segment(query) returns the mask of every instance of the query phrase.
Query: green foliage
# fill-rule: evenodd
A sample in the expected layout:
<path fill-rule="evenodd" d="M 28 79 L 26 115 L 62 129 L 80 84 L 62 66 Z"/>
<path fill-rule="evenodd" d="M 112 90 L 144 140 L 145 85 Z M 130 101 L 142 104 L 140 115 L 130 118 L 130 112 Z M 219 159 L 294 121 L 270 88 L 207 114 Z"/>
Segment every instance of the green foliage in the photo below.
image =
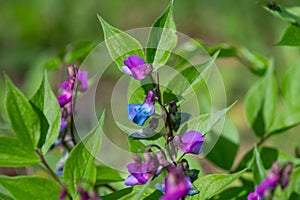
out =
<path fill-rule="evenodd" d="M 140 43 L 135 39 L 128 34 L 118 29 L 117 29 L 110 25 L 102 18 L 98 15 L 98 18 L 101 24 L 104 33 L 104 37 L 106 45 L 114 62 L 120 67 L 124 66 L 124 65 L 123 61 L 127 59 L 127 57 L 131 55 L 135 55 L 139 56 L 144 59 L 144 55 L 142 47 Z"/>
<path fill-rule="evenodd" d="M 205 134 L 209 132 L 216 123 L 220 121 L 218 120 L 224 119 L 225 116 L 228 111 L 233 107 L 235 103 L 233 103 L 233 104 L 226 108 L 222 110 L 207 114 L 205 114 L 195 117 L 191 119 L 187 122 L 181 125 L 181 126 L 178 131 L 179 134 L 183 134 L 188 130 L 195 130 L 200 132 L 205 135 Z"/>
<path fill-rule="evenodd" d="M 60 192 L 60 189 L 59 184 L 49 179 L 38 177 L 22 176 L 16 177 L 12 177 L 0 176 L 0 183 L 11 195 L 15 200 L 33 200 L 31 199 L 39 200 L 43 200 L 47 199 L 52 200 L 57 200 Z"/>
<path fill-rule="evenodd" d="M 29 102 L 24 96 L 13 84 L 6 76 L 6 110 L 10 123 L 15 134 L 19 140 L 25 145 L 33 147 L 37 146 L 40 138 L 40 134 L 41 128 L 39 116 Z"/>
<path fill-rule="evenodd" d="M 34 105 L 42 112 L 45 117 L 49 127 L 44 131 L 41 132 L 41 137 L 39 142 L 40 142 L 38 147 L 43 151 L 41 152 L 46 153 L 57 138 L 59 134 L 60 128 L 61 111 L 57 99 L 55 95 L 52 91 L 48 81 L 47 74 L 45 71 L 44 76 L 44 77 L 39 89 L 38 90 L 33 96 L 30 100 L 30 102 Z M 43 131 L 43 127 L 42 125 L 42 129 Z M 40 124 L 43 125 L 43 123 Z"/>
<path fill-rule="evenodd" d="M 288 46 L 300 46 L 300 25 L 289 25 L 287 29 L 285 31 L 281 39 L 278 43 L 277 45 Z"/>
<path fill-rule="evenodd" d="M 146 51 L 147 59 L 147 63 L 152 63 L 155 67 L 159 68 L 158 67 L 163 65 L 167 62 L 170 55 L 172 51 L 176 46 L 177 42 L 176 28 L 173 17 L 173 0 L 170 3 L 170 4 L 162 16 L 157 19 L 152 26 L 149 37 Z"/>
<path fill-rule="evenodd" d="M 246 96 L 245 103 L 247 119 L 255 133 L 259 137 L 263 137 L 265 133 L 269 130 L 272 124 L 273 120 L 275 116 L 275 112 L 277 100 L 277 85 L 276 80 L 273 69 L 273 65 L 269 66 L 269 67 L 267 72 L 262 79 L 259 80 L 251 87 Z"/>
<path fill-rule="evenodd" d="M 204 200 L 212 198 L 215 195 L 219 193 L 223 190 L 230 184 L 241 176 L 245 171 L 245 170 L 240 171 L 234 174 L 213 174 L 204 176 L 198 179 L 194 182 L 195 187 L 200 191 L 200 193 L 191 197 L 188 197 L 187 200 Z"/>
<path fill-rule="evenodd" d="M 102 129 L 101 123 L 99 123 L 81 142 L 77 144 L 75 148 L 71 151 L 70 155 L 65 164 L 63 174 L 63 180 L 67 185 L 67 189 L 73 198 L 77 199 L 78 195 L 76 191 L 77 186 L 81 186 L 85 189 L 92 189 L 96 181 L 97 172 L 96 167 L 94 164 L 95 155 L 98 153 L 100 146 L 101 141 Z M 104 115 L 101 118 L 103 119 Z"/>
<path fill-rule="evenodd" d="M 253 171 L 254 180 L 257 185 L 264 179 L 266 178 L 266 171 L 263 165 L 263 163 L 259 153 L 256 147 L 255 146 L 253 153 L 254 154 L 253 157 L 252 169 Z"/>
<path fill-rule="evenodd" d="M 36 164 L 40 161 L 34 150 L 35 149 L 30 146 L 24 145 L 24 143 L 15 138 L 3 136 L 0 136 L 0 166 L 26 166 Z"/>
<path fill-rule="evenodd" d="M 169 82 L 167 88 L 171 89 L 170 90 L 169 92 L 167 89 L 166 93 L 170 92 L 174 93 L 177 97 L 186 99 L 188 97 L 193 93 L 193 91 L 202 86 L 205 85 L 210 75 L 211 70 L 217 57 L 218 57 L 219 51 L 217 51 L 208 61 L 204 63 L 197 66 L 191 66 L 184 69 L 174 76 Z M 178 84 L 179 81 L 182 84 Z"/>
<path fill-rule="evenodd" d="M 206 49 L 209 55 L 212 56 L 217 52 L 220 51 L 218 57 L 225 57 L 223 58 L 230 57 L 236 57 L 238 54 L 238 50 L 235 46 L 225 43 L 221 43 L 216 45 L 207 47 Z"/>
<path fill-rule="evenodd" d="M 236 128 L 231 121 L 227 120 L 226 120 L 221 134 L 217 142 L 214 146 L 214 148 L 210 151 L 208 155 L 206 155 L 206 158 L 218 166 L 224 169 L 229 170 L 230 170 L 235 160 L 236 155 L 239 147 L 239 135 Z M 213 130 L 212 132 L 208 134 L 214 134 Z"/>
<path fill-rule="evenodd" d="M 238 57 L 242 63 L 243 63 L 248 67 L 249 67 L 252 72 L 257 75 L 262 76 L 267 70 L 270 65 L 270 61 L 266 58 L 261 55 L 251 51 L 246 48 L 242 47 L 240 50 L 240 55 L 238 55 Z"/>
<path fill-rule="evenodd" d="M 116 170 L 104 165 L 97 165 L 96 168 L 97 172 L 96 181 L 96 185 L 104 185 L 113 182 L 119 182 L 124 180 L 119 174 Z"/>

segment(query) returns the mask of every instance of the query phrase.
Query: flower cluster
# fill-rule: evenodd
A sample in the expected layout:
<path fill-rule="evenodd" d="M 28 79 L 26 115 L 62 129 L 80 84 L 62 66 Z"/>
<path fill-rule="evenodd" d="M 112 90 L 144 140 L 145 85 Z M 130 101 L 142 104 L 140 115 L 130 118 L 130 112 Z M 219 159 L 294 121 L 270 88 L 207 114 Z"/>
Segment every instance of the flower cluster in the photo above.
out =
<path fill-rule="evenodd" d="M 271 198 L 277 186 L 280 185 L 282 189 L 286 188 L 289 182 L 289 178 L 293 167 L 293 163 L 289 163 L 285 164 L 281 169 L 278 162 L 274 162 L 276 163 L 273 163 L 272 167 L 267 176 L 267 178 L 262 181 L 259 185 L 255 187 L 255 192 L 250 193 L 248 196 L 248 200 L 260 200 L 266 198 Z"/>
<path fill-rule="evenodd" d="M 201 154 L 202 145 L 205 139 L 201 133 L 194 130 L 188 131 L 181 136 L 177 134 L 174 136 L 172 131 L 177 131 L 181 123 L 187 121 L 190 117 L 190 115 L 186 113 L 179 113 L 176 103 L 173 101 L 166 104 L 162 104 L 159 89 L 159 83 L 155 83 L 152 77 L 153 89 L 148 91 L 143 104 L 130 104 L 127 106 L 128 114 L 128 118 L 138 125 L 143 126 L 147 119 L 151 117 L 155 112 L 155 100 L 157 100 L 162 109 L 162 118 L 165 122 L 165 126 L 168 131 L 165 135 L 166 143 L 166 152 L 160 147 L 154 144 L 146 146 L 147 151 L 143 155 L 143 159 L 138 155 L 134 153 L 133 158 L 134 162 L 128 164 L 127 168 L 130 174 L 125 181 L 125 185 L 129 186 L 142 185 L 160 175 L 160 172 L 165 169 L 168 173 L 163 183 L 156 184 L 156 188 L 164 194 L 159 200 L 179 200 L 188 195 L 193 195 L 198 193 L 198 190 L 194 189 L 192 182 L 197 179 L 199 171 L 194 169 L 189 169 L 188 162 L 184 159 L 176 160 L 177 151 L 180 150 L 185 154 L 189 153 L 194 154 Z M 140 80 L 152 75 L 153 68 L 151 64 L 147 64 L 143 59 L 137 56 L 129 56 L 127 60 L 124 61 L 125 66 L 122 67 L 123 71 L 137 80 Z M 152 151 L 152 147 L 156 147 L 160 150 L 157 152 Z M 168 161 L 166 154 L 170 157 L 171 161 Z M 133 133 L 129 136 L 134 138 Z"/>
<path fill-rule="evenodd" d="M 57 99 L 60 106 L 62 115 L 61 116 L 60 134 L 56 141 L 52 145 L 50 149 L 52 149 L 59 144 L 63 143 L 62 147 L 63 155 L 59 161 L 56 166 L 56 172 L 58 176 L 62 176 L 64 164 L 67 159 L 69 155 L 69 151 L 75 146 L 74 138 L 70 135 L 66 135 L 65 131 L 68 123 L 68 119 L 73 113 L 73 105 L 72 101 L 74 100 L 74 96 L 78 88 L 82 93 L 88 89 L 88 85 L 87 81 L 88 75 L 86 71 L 82 71 L 77 69 L 73 64 L 67 68 L 68 70 L 68 76 L 66 81 L 61 84 L 61 92 Z"/>
<path fill-rule="evenodd" d="M 87 90 L 88 89 L 87 76 L 88 76 L 87 72 L 79 70 L 73 65 L 68 67 L 68 77 L 66 81 L 61 84 L 62 94 L 58 97 L 58 101 L 60 105 L 62 114 L 61 121 L 61 131 L 62 131 L 66 128 L 67 124 L 67 119 L 72 113 L 72 103 L 74 91 L 74 89 L 76 81 L 81 85 L 80 91 L 83 92 Z"/>

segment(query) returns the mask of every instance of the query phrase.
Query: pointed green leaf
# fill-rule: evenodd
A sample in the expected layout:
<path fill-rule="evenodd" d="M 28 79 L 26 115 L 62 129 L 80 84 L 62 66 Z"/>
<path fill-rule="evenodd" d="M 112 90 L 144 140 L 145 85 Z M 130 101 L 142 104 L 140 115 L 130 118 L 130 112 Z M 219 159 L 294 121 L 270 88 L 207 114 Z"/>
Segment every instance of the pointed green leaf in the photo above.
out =
<path fill-rule="evenodd" d="M 35 152 L 35 149 L 30 146 L 28 146 L 14 138 L 10 137 L 2 136 L 0 136 L 0 166 L 27 166 L 39 163 L 41 161 Z"/>
<path fill-rule="evenodd" d="M 71 44 L 67 46 L 68 51 L 64 57 L 64 63 L 66 63 L 68 65 L 75 63 L 77 61 L 82 62 L 89 53 L 95 48 L 95 44 L 91 42 L 87 41 L 78 41 L 76 42 Z"/>
<path fill-rule="evenodd" d="M 193 184 L 200 192 L 200 193 L 191 197 L 188 197 L 187 200 L 204 200 L 212 198 L 215 195 L 219 193 L 227 187 L 234 181 L 238 179 L 245 171 L 246 170 L 242 170 L 242 171 L 232 174 L 215 174 L 207 175 L 197 179 Z"/>
<path fill-rule="evenodd" d="M 266 171 L 264 167 L 263 162 L 258 151 L 256 147 L 255 146 L 253 153 L 253 160 L 252 167 L 254 179 L 255 183 L 258 184 L 264 179 L 266 178 Z"/>
<path fill-rule="evenodd" d="M 284 98 L 287 103 L 295 108 L 295 107 L 300 108 L 299 102 L 300 96 L 300 92 L 299 94 L 300 88 L 300 81 L 299 83 L 300 77 L 300 62 L 296 62 L 298 63 L 293 66 L 288 68 L 283 75 L 281 80 L 280 85 L 282 92 Z"/>
<path fill-rule="evenodd" d="M 197 117 L 195 117 L 186 122 L 187 123 L 182 124 L 178 131 L 179 134 L 182 134 L 186 132 L 186 130 L 195 130 L 200 132 L 205 135 L 208 131 L 212 129 L 212 128 L 219 120 L 223 118 L 224 120 L 226 114 L 235 104 L 234 102 L 233 104 L 226 108 L 222 110 L 207 114 L 204 114 Z"/>
<path fill-rule="evenodd" d="M 149 35 L 146 54 L 147 56 L 147 62 L 152 64 L 156 67 L 163 65 L 167 62 L 170 55 L 173 49 L 176 47 L 178 38 L 177 37 L 176 32 L 176 28 L 173 17 L 173 1 L 171 1 L 168 7 L 162 16 L 157 19 L 153 25 Z"/>
<path fill-rule="evenodd" d="M 57 138 L 59 134 L 60 126 L 61 111 L 57 99 L 50 86 L 48 80 L 46 71 L 45 71 L 43 80 L 38 90 L 33 96 L 30 100 L 32 104 L 33 104 L 43 113 L 46 118 L 49 125 L 49 128 L 45 131 L 47 132 L 42 131 L 41 134 L 40 143 L 38 147 L 42 149 L 42 153 L 46 153 Z"/>
<path fill-rule="evenodd" d="M 285 32 L 282 37 L 280 41 L 279 41 L 277 45 L 284 46 L 300 46 L 300 28 L 298 24 L 298 26 L 294 25 L 289 25 L 285 31 Z"/>
<path fill-rule="evenodd" d="M 40 137 L 40 120 L 38 115 L 27 99 L 24 96 L 13 84 L 7 76 L 6 78 L 6 111 L 11 125 L 14 132 L 18 139 L 24 143 L 24 145 L 28 145 L 34 147 L 36 147 L 39 141 Z"/>
<path fill-rule="evenodd" d="M 246 109 L 246 113 L 248 121 L 258 137 L 262 137 L 270 128 L 272 124 L 275 115 L 275 111 L 277 102 L 277 86 L 276 79 L 274 73 L 273 66 L 270 66 L 267 72 L 263 78 L 259 80 L 256 84 L 251 87 L 246 96 L 245 105 Z"/>
<path fill-rule="evenodd" d="M 50 179 L 49 179 L 38 177 L 23 176 L 13 177 L 0 176 L 0 183 L 11 195 L 15 200 L 46 200 L 44 199 L 51 200 L 57 200 L 59 196 L 60 192 L 60 187 L 58 183 Z"/>
<path fill-rule="evenodd" d="M 94 163 L 95 155 L 98 153 L 100 146 L 102 131 L 101 121 L 103 121 L 104 114 L 103 114 L 98 125 L 80 142 L 79 142 L 71 152 L 70 155 L 65 164 L 63 174 L 63 179 L 67 186 L 68 191 L 75 200 L 79 197 L 76 191 L 77 186 L 81 186 L 85 189 L 92 189 L 96 181 L 97 172 Z"/>
<path fill-rule="evenodd" d="M 120 67 L 124 66 L 124 65 L 123 61 L 128 58 L 127 57 L 131 55 L 135 55 L 139 56 L 144 59 L 144 56 L 143 49 L 140 43 L 134 38 L 128 34 L 116 28 L 115 28 L 109 24 L 102 18 L 98 15 L 98 18 L 101 24 L 104 34 L 105 42 L 108 49 L 112 58 L 116 64 Z"/>
<path fill-rule="evenodd" d="M 208 61 L 204 63 L 197 66 L 192 66 L 188 67 L 181 71 L 172 78 L 169 82 L 167 88 L 172 91 L 175 95 L 180 97 L 181 96 L 184 98 L 188 98 L 193 92 L 193 91 L 202 86 L 205 85 L 207 80 L 208 80 L 212 67 L 213 66 L 216 59 L 218 57 L 219 51 L 217 51 Z M 201 70 L 201 73 L 198 71 Z M 177 83 L 180 82 L 180 84 Z"/>
<path fill-rule="evenodd" d="M 96 166 L 97 174 L 96 181 L 96 185 L 102 185 L 107 184 L 113 182 L 119 182 L 124 180 L 119 174 L 116 170 L 104 165 L 98 165 Z"/>
<path fill-rule="evenodd" d="M 235 157 L 237 153 L 239 146 L 239 134 L 236 128 L 231 121 L 227 120 L 225 120 L 224 126 L 221 134 L 217 142 L 214 146 L 214 148 L 210 151 L 208 155 L 205 157 L 216 165 L 224 169 L 229 170 L 230 170 L 235 160 Z M 214 134 L 213 132 L 209 134 Z"/>

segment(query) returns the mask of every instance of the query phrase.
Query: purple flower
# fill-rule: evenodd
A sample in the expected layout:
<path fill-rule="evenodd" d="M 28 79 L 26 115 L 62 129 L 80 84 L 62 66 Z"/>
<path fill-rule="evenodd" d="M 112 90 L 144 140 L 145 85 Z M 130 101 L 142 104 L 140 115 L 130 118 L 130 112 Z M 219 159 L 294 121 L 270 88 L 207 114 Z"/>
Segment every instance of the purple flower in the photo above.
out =
<path fill-rule="evenodd" d="M 141 58 L 138 56 L 132 55 L 134 56 L 129 56 L 127 60 L 124 61 L 125 66 L 122 67 L 122 70 L 127 74 L 131 76 L 137 80 L 140 80 L 145 78 L 149 75 L 150 75 L 153 69 L 152 65 L 150 64 L 147 65 L 145 61 Z"/>
<path fill-rule="evenodd" d="M 85 71 L 78 70 L 77 74 L 77 78 L 76 76 L 77 80 L 81 83 L 81 90 L 79 91 L 83 92 L 87 90 L 88 88 L 88 84 L 87 80 L 88 76 L 88 73 Z"/>
<path fill-rule="evenodd" d="M 146 120 L 155 112 L 154 99 L 154 92 L 151 90 L 150 90 L 147 95 L 145 99 L 143 104 L 129 104 L 127 105 L 128 113 L 128 118 L 138 125 L 143 126 Z"/>
<path fill-rule="evenodd" d="M 259 199 L 256 193 L 254 192 L 251 193 L 250 192 L 247 198 L 249 200 L 259 200 Z"/>
<path fill-rule="evenodd" d="M 267 198 L 265 197 L 271 198 L 277 186 L 280 184 L 283 190 L 288 184 L 290 174 L 293 167 L 293 163 L 288 163 L 284 165 L 282 169 L 281 169 L 279 164 L 278 162 L 274 162 L 271 169 L 268 174 L 266 178 L 258 185 L 255 188 L 255 192 L 248 195 L 248 200 L 252 198 L 252 196 L 254 200 L 256 195 L 256 199 Z"/>
<path fill-rule="evenodd" d="M 184 175 L 183 170 L 181 165 L 177 165 L 179 166 L 171 166 L 167 168 L 168 170 L 168 174 L 165 180 L 164 191 L 164 195 L 159 199 L 162 200 L 179 200 L 187 195 L 192 187 L 191 183 L 189 178 Z"/>
<path fill-rule="evenodd" d="M 147 152 L 143 154 L 144 160 L 144 162 L 136 153 L 133 157 L 133 158 L 135 162 L 127 164 L 127 168 L 128 170 L 131 175 L 128 176 L 124 183 L 128 186 L 140 185 L 144 184 L 151 178 L 159 173 L 159 166 L 158 161 L 156 155 L 152 152 Z"/>
<path fill-rule="evenodd" d="M 185 133 L 182 135 L 181 139 L 179 135 L 176 135 L 174 138 L 175 143 L 181 151 L 185 153 L 200 154 L 202 148 L 202 144 L 205 140 L 205 139 L 200 132 L 194 131 L 189 131 Z"/>
<path fill-rule="evenodd" d="M 283 168 L 281 172 L 281 180 L 280 184 L 282 189 L 286 188 L 289 182 L 290 176 L 291 173 L 293 168 L 293 164 L 290 162 L 286 164 Z"/>

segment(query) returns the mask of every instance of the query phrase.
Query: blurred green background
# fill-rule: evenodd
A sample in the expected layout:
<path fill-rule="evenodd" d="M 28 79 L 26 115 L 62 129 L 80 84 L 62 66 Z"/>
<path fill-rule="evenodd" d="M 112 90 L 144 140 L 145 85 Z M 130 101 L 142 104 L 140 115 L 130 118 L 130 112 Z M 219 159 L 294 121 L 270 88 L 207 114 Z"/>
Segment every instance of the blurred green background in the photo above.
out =
<path fill-rule="evenodd" d="M 8 74 L 20 89 L 30 96 L 37 87 L 46 61 L 58 55 L 60 51 L 70 43 L 77 41 L 92 41 L 96 43 L 103 41 L 103 34 L 96 15 L 99 14 L 106 20 L 114 26 L 124 30 L 142 27 L 149 27 L 158 16 L 164 11 L 168 4 L 169 0 L 112 0 L 91 0 L 87 1 L 77 0 L 70 1 L 52 0 L 45 1 L 37 0 L 0 0 L 0 69 Z M 275 17 L 262 8 L 264 1 L 244 0 L 240 1 L 234 0 L 175 0 L 174 15 L 178 31 L 192 37 L 198 38 L 208 45 L 212 45 L 222 42 L 245 47 L 267 57 L 273 57 L 279 78 L 282 71 L 296 62 L 299 55 L 298 48 L 288 47 L 279 47 L 275 45 L 279 40 L 288 24 Z M 243 152 L 250 147 L 255 139 L 246 122 L 242 102 L 249 87 L 258 78 L 245 67 L 234 59 L 220 59 L 217 63 L 224 79 L 227 94 L 228 102 L 239 101 L 229 115 L 234 122 L 242 136 Z M 4 92 L 3 73 L 1 73 L 0 91 L 1 107 L 0 123 L 2 132 L 7 131 L 5 116 L 3 106 Z M 295 137 L 295 131 L 288 135 L 279 136 L 272 142 L 286 138 L 290 146 L 293 140 L 287 139 Z M 284 6 L 296 6 L 300 1 L 291 0 L 277 1 Z M 54 84 L 54 90 L 57 91 L 57 85 Z M 292 153 L 292 148 L 285 150 Z M 109 80 L 115 78 L 110 74 Z M 54 74 L 59 74 L 54 69 Z"/>

